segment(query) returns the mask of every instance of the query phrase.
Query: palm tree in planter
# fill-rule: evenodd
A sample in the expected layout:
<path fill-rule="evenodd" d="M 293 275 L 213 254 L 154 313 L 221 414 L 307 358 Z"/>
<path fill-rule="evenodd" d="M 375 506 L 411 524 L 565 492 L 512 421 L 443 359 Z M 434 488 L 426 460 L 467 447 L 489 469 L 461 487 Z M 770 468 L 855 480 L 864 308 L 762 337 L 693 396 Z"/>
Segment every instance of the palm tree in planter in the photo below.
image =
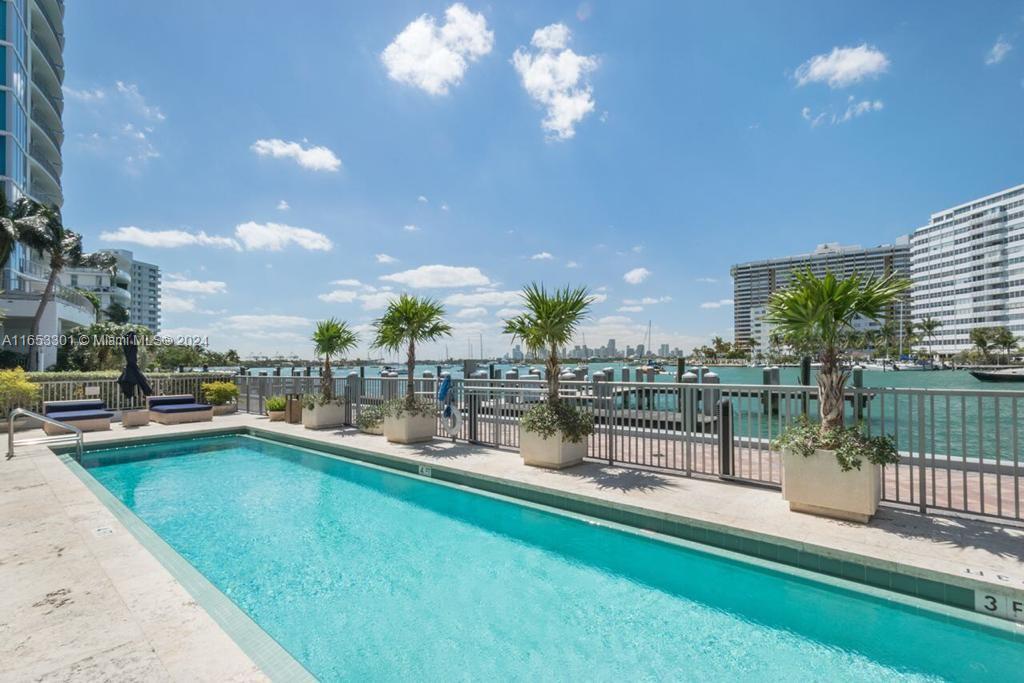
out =
<path fill-rule="evenodd" d="M 391 401 L 384 407 L 383 432 L 388 441 L 399 443 L 413 443 L 432 439 L 436 430 L 436 406 L 433 401 L 416 398 L 414 377 L 417 344 L 435 341 L 451 335 L 452 328 L 444 319 L 445 310 L 441 304 L 433 299 L 402 294 L 399 298 L 390 301 L 383 316 L 374 322 L 376 336 L 372 346 L 392 352 L 406 351 L 407 375 L 405 397 Z"/>
<path fill-rule="evenodd" d="M 524 413 L 520 423 L 520 451 L 525 463 L 544 467 L 561 468 L 578 464 L 586 454 L 586 437 L 594 430 L 592 417 L 562 400 L 559 391 L 559 377 L 561 370 L 558 351 L 572 340 L 579 325 L 585 318 L 594 299 L 585 287 L 559 289 L 549 292 L 542 286 L 535 283 L 526 287 L 522 293 L 525 312 L 505 321 L 504 331 L 522 342 L 533 356 L 546 356 L 547 397 Z"/>
<path fill-rule="evenodd" d="M 804 417 L 781 435 L 778 441 L 783 450 L 783 496 L 794 510 L 865 522 L 875 513 L 879 498 L 879 466 L 898 461 L 894 441 L 888 436 L 867 437 L 859 426 L 844 427 L 845 388 L 849 372 L 846 362 L 856 319 L 878 321 L 909 287 L 909 281 L 892 276 L 864 278 L 858 275 L 840 280 L 830 273 L 820 278 L 807 271 L 795 274 L 792 286 L 774 294 L 769 301 L 766 320 L 796 348 L 816 356 L 821 364 L 817 376 L 819 412 L 819 422 L 814 423 Z M 870 467 L 861 467 L 865 459 Z"/>
<path fill-rule="evenodd" d="M 324 364 L 321 376 L 321 389 L 319 394 L 311 394 L 304 397 L 302 416 L 303 426 L 310 429 L 317 429 L 341 426 L 345 421 L 344 403 L 335 397 L 333 388 L 332 359 L 339 358 L 358 344 L 358 337 L 346 322 L 332 318 L 318 322 L 312 338 L 316 355 L 323 358 Z"/>

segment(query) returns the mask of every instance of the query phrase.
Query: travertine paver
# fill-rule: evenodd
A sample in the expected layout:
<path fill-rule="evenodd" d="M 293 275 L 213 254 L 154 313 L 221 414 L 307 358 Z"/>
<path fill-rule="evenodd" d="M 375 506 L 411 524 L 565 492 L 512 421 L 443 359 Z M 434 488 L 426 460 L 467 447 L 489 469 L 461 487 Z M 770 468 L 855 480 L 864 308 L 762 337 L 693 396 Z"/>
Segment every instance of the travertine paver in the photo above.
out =
<path fill-rule="evenodd" d="M 82 482 L 47 449 L 22 450 L 13 460 L 0 460 L 0 586 L 0 679 L 99 679 L 252 680 L 260 677 L 257 668 L 173 578 L 122 526 Z M 515 453 L 437 439 L 427 444 L 402 446 L 349 429 L 313 431 L 245 414 L 217 417 L 214 422 L 173 426 L 155 425 L 86 434 L 89 443 L 171 434 L 191 434 L 247 426 L 381 453 L 438 468 L 448 468 L 574 496 L 600 500 L 764 538 L 841 557 L 851 554 L 876 565 L 976 588 L 992 587 L 1024 596 L 1024 530 L 996 523 L 927 516 L 891 509 L 884 510 L 867 526 L 791 513 L 777 491 L 589 463 L 559 472 L 526 467 Z M 98 537 L 92 531 L 107 525 L 115 531 Z"/>

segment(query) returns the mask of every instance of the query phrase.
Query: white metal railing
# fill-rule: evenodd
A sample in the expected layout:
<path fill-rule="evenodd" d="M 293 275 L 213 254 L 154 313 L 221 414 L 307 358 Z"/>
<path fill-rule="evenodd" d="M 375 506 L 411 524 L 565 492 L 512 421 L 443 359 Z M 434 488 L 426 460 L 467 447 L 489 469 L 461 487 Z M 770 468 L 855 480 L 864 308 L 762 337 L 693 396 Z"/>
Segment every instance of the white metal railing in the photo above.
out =
<path fill-rule="evenodd" d="M 16 408 L 9 413 L 8 420 L 8 458 L 15 457 L 15 446 L 67 443 L 73 440 L 76 444 L 76 460 L 81 462 L 83 451 L 83 434 L 81 429 L 73 425 L 65 423 L 23 408 Z M 15 421 L 20 417 L 29 418 L 68 431 L 68 435 L 50 435 L 43 437 L 36 437 L 14 441 Z"/>

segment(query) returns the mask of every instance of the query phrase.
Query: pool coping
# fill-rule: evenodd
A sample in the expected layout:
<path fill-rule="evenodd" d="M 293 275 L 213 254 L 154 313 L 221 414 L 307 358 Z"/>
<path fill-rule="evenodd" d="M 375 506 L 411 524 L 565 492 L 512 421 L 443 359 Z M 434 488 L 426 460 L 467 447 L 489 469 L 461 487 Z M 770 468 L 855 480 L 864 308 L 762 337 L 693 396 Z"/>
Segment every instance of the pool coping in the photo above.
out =
<path fill-rule="evenodd" d="M 298 662 L 292 655 L 180 554 L 175 550 L 132 511 L 111 493 L 64 449 L 54 450 L 57 456 L 69 469 L 132 535 L 195 600 L 257 666 L 273 681 L 317 681 L 315 677 Z M 141 444 L 143 440 L 129 440 L 121 444 Z"/>
<path fill-rule="evenodd" d="M 176 433 L 109 439 L 85 445 L 86 451 L 213 436 L 248 435 L 309 450 L 318 454 L 366 464 L 550 510 L 600 521 L 621 529 L 684 544 L 690 547 L 832 585 L 898 602 L 987 630 L 991 629 L 1024 642 L 1024 624 L 980 613 L 975 608 L 975 591 L 991 589 L 991 584 L 922 567 L 899 564 L 825 546 L 802 543 L 794 544 L 792 540 L 637 506 L 627 505 L 582 494 L 434 464 L 427 466 L 415 459 L 248 425 L 233 425 Z M 234 624 L 223 625 L 232 637 Z"/>

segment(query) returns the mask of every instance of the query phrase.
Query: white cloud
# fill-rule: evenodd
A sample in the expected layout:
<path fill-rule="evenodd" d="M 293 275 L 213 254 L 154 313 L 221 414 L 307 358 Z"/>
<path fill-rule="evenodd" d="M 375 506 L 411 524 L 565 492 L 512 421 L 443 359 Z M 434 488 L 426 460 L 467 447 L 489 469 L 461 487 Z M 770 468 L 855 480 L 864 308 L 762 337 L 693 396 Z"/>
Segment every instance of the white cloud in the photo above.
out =
<path fill-rule="evenodd" d="M 100 237 L 101 241 L 131 243 L 149 247 L 162 248 L 174 248 L 186 246 L 205 246 L 240 249 L 239 243 L 232 238 L 207 235 L 203 230 L 196 233 L 181 230 L 147 230 L 133 226 L 125 226 L 112 231 L 106 231 L 101 233 Z"/>
<path fill-rule="evenodd" d="M 672 301 L 672 296 L 663 296 L 661 297 L 645 297 L 638 299 L 624 299 L 622 303 L 629 305 L 653 305 L 661 303 L 667 303 Z"/>
<path fill-rule="evenodd" d="M 289 203 L 283 199 L 278 202 L 276 209 L 283 211 L 287 211 L 290 207 Z"/>
<path fill-rule="evenodd" d="M 530 256 L 530 260 L 550 260 L 554 258 L 552 254 L 543 250 L 542 252 L 536 253 Z"/>
<path fill-rule="evenodd" d="M 632 322 L 632 319 L 627 316 L 605 316 L 597 320 L 598 324 L 604 325 L 627 324 Z"/>
<path fill-rule="evenodd" d="M 381 59 L 391 79 L 420 88 L 431 95 L 446 95 L 449 88 L 461 82 L 469 63 L 475 61 L 493 50 L 494 33 L 488 30 L 485 17 L 481 14 L 472 12 L 463 4 L 455 3 L 445 11 L 445 24 L 439 25 L 434 17 L 424 14 L 407 25 L 382 52 Z"/>
<path fill-rule="evenodd" d="M 261 224 L 251 221 L 236 226 L 235 237 L 247 250 L 258 250 L 279 251 L 288 246 L 293 244 L 307 250 L 318 251 L 330 251 L 333 247 L 332 242 L 326 235 L 304 228 L 274 223 Z"/>
<path fill-rule="evenodd" d="M 358 292 L 347 290 L 335 290 L 328 293 L 318 295 L 318 298 L 322 301 L 330 303 L 350 303 L 356 300 L 359 296 Z"/>
<path fill-rule="evenodd" d="M 607 294 L 601 293 L 592 294 L 590 298 L 592 303 L 602 303 L 606 302 L 608 298 Z"/>
<path fill-rule="evenodd" d="M 509 290 L 505 291 L 488 291 L 469 293 L 459 293 L 450 295 L 444 299 L 443 303 L 450 306 L 466 307 L 485 306 L 514 306 L 522 303 L 521 291 L 517 290 Z"/>
<path fill-rule="evenodd" d="M 118 93 L 137 111 L 145 118 L 152 121 L 164 121 L 166 117 L 158 106 L 148 104 L 145 98 L 139 90 L 137 84 L 116 81 L 115 85 Z"/>
<path fill-rule="evenodd" d="M 365 293 L 358 296 L 364 310 L 377 310 L 385 308 L 391 300 L 396 298 L 400 295 L 392 291 L 376 291 L 378 292 Z"/>
<path fill-rule="evenodd" d="M 222 281 L 203 281 L 191 279 L 178 278 L 170 275 L 167 280 L 163 282 L 163 289 L 166 290 L 208 295 L 226 293 L 227 289 L 227 284 Z"/>
<path fill-rule="evenodd" d="M 426 203 L 428 202 L 428 198 L 424 195 L 420 195 L 417 197 L 417 201 L 421 203 Z"/>
<path fill-rule="evenodd" d="M 450 209 L 449 210 L 449 205 L 446 203 L 442 203 L 440 207 L 442 211 L 448 212 Z"/>
<path fill-rule="evenodd" d="M 303 147 L 299 142 L 289 141 L 278 139 L 259 139 L 251 145 L 250 149 L 261 156 L 269 156 L 275 158 L 290 158 L 296 161 L 301 167 L 315 171 L 337 172 L 342 164 L 340 160 L 330 148 L 322 146 Z"/>
<path fill-rule="evenodd" d="M 196 309 L 196 303 L 194 299 L 190 298 L 184 298 L 171 294 L 164 294 L 161 299 L 161 310 L 168 313 L 179 313 L 194 312 Z"/>
<path fill-rule="evenodd" d="M 803 86 L 808 84 L 825 82 L 832 88 L 842 88 L 859 82 L 870 77 L 877 77 L 888 70 L 890 63 L 888 57 L 878 49 L 865 43 L 857 47 L 834 47 L 831 53 L 816 55 L 796 69 L 795 76 L 798 86 Z"/>
<path fill-rule="evenodd" d="M 579 263 L 575 261 L 571 260 L 566 262 L 566 267 L 569 268 L 577 268 L 579 267 Z"/>
<path fill-rule="evenodd" d="M 640 312 L 644 311 L 643 306 L 637 305 L 625 305 L 627 306 L 622 306 L 615 310 L 619 312 Z"/>
<path fill-rule="evenodd" d="M 477 318 L 486 316 L 488 312 L 486 308 L 479 307 L 462 308 L 454 314 L 454 318 L 464 319 Z"/>
<path fill-rule="evenodd" d="M 500 309 L 496 311 L 495 315 L 497 318 L 504 319 L 511 318 L 516 316 L 523 312 L 520 308 L 505 307 Z"/>
<path fill-rule="evenodd" d="M 88 89 L 75 89 L 65 85 L 62 88 L 65 97 L 83 102 L 97 102 L 106 99 L 106 93 L 102 88 Z"/>
<path fill-rule="evenodd" d="M 856 102 L 851 98 L 845 111 L 841 116 L 837 115 L 833 115 L 832 120 L 832 124 L 844 123 L 870 112 L 881 111 L 884 107 L 884 103 L 880 100 L 864 100 Z"/>
<path fill-rule="evenodd" d="M 340 279 L 338 280 L 333 280 L 330 284 L 339 286 L 350 287 L 362 287 L 363 285 L 360 280 L 354 279 Z"/>
<path fill-rule="evenodd" d="M 629 271 L 623 275 L 623 280 L 629 284 L 635 285 L 643 282 L 650 276 L 651 271 L 643 267 L 638 267 Z"/>
<path fill-rule="evenodd" d="M 397 259 L 385 253 L 379 253 L 375 255 L 375 259 L 377 263 L 384 264 L 388 264 L 397 262 Z"/>
<path fill-rule="evenodd" d="M 419 227 L 414 224 L 407 224 L 403 226 L 403 230 L 407 232 L 414 232 L 419 231 Z"/>
<path fill-rule="evenodd" d="M 995 65 L 1000 63 L 1007 57 L 1013 46 L 1005 37 L 1001 35 L 986 55 L 985 62 L 986 65 Z"/>
<path fill-rule="evenodd" d="M 417 268 L 383 276 L 379 279 L 415 288 L 435 288 L 485 286 L 490 284 L 490 280 L 476 267 L 464 267 L 441 265 L 426 265 Z"/>
<path fill-rule="evenodd" d="M 287 315 L 265 314 L 254 315 L 250 314 L 228 316 L 221 321 L 222 326 L 229 329 L 241 331 L 252 334 L 258 334 L 267 330 L 276 330 L 283 329 L 294 330 L 298 328 L 303 331 L 312 325 L 312 320 L 304 317 Z"/>
<path fill-rule="evenodd" d="M 579 55 L 566 46 L 570 38 L 569 28 L 561 24 L 553 24 L 536 30 L 531 41 L 537 51 L 533 53 L 522 47 L 516 49 L 512 61 L 524 88 L 530 97 L 546 108 L 546 116 L 542 122 L 542 128 L 554 139 L 564 140 L 574 137 L 576 124 L 596 108 L 588 75 L 598 67 L 597 57 Z"/>
<path fill-rule="evenodd" d="M 716 309 L 724 307 L 732 306 L 734 302 L 732 299 L 721 299 L 717 301 L 712 301 L 701 303 L 700 306 L 703 309 Z"/>
<path fill-rule="evenodd" d="M 695 279 L 696 282 L 701 283 L 714 284 L 718 282 L 718 278 L 706 277 L 699 277 Z"/>

